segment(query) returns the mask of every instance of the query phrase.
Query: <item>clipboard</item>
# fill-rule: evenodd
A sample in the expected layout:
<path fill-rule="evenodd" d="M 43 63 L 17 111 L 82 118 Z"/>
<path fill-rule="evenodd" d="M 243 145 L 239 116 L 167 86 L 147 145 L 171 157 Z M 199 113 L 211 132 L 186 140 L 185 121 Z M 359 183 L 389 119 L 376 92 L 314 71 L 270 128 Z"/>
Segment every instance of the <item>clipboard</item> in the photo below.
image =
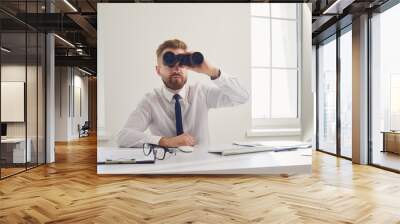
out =
<path fill-rule="evenodd" d="M 102 155 L 98 155 L 98 158 L 97 165 L 111 165 L 132 164 L 154 164 L 156 159 L 155 158 L 153 154 L 147 155 L 149 156 L 144 155 L 142 150 L 141 149 L 139 150 L 135 148 L 120 148 L 117 150 L 108 151 L 107 153 L 103 153 Z"/>

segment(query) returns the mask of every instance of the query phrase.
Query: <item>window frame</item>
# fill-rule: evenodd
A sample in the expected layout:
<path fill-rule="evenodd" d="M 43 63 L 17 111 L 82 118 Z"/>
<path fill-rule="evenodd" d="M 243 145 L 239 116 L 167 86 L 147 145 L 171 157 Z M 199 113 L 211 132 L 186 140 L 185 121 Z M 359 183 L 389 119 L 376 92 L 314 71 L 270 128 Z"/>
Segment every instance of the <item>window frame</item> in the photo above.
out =
<path fill-rule="evenodd" d="M 301 89 L 302 61 L 302 51 L 303 53 L 302 44 L 302 27 L 303 21 L 302 4 L 296 3 L 296 18 L 294 19 L 288 18 L 272 17 L 272 11 L 271 7 L 272 3 L 250 3 L 253 4 L 269 4 L 269 16 L 263 16 L 255 15 L 251 14 L 251 22 L 255 18 L 263 18 L 268 20 L 269 26 L 268 35 L 270 36 L 270 40 L 271 52 L 269 52 L 270 58 L 270 66 L 253 66 L 251 61 L 250 71 L 253 78 L 253 74 L 252 70 L 255 68 L 261 68 L 270 70 L 269 80 L 270 78 L 269 95 L 270 99 L 268 107 L 271 108 L 272 100 L 272 72 L 274 69 L 291 70 L 297 70 L 297 77 L 297 113 L 296 117 L 288 118 L 271 118 L 272 109 L 269 110 L 269 117 L 259 118 L 253 117 L 253 103 L 252 101 L 251 118 L 251 125 L 252 129 L 283 129 L 281 128 L 290 129 L 300 129 L 301 125 Z M 297 47 L 297 67 L 276 67 L 272 66 L 272 20 L 285 21 L 296 21 Z M 253 88 L 250 90 L 253 91 Z"/>
<path fill-rule="evenodd" d="M 374 61 L 374 41 L 376 29 L 373 24 L 373 21 L 377 15 L 381 14 L 393 7 L 398 6 L 399 2 L 395 0 L 389 0 L 373 10 L 368 12 L 368 18 L 367 20 L 368 26 L 366 35 L 368 39 L 368 60 L 367 64 L 368 68 L 367 70 L 368 82 L 367 86 L 368 96 L 368 110 L 367 114 L 368 118 L 368 133 L 367 142 L 368 140 L 367 149 L 367 164 L 371 166 L 397 173 L 400 173 L 400 170 L 375 161 L 374 158 L 374 143 L 373 116 L 374 116 L 373 109 L 373 95 L 375 91 L 373 87 L 374 67 L 375 66 Z"/>

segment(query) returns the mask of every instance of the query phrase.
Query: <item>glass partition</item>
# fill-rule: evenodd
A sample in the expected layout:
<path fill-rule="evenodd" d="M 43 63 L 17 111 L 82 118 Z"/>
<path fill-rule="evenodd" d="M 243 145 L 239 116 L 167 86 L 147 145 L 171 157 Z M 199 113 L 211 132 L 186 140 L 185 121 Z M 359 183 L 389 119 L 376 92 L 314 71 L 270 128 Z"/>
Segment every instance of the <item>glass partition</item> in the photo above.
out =
<path fill-rule="evenodd" d="M 46 56 L 45 47 L 46 43 L 45 34 L 31 26 L 15 19 L 11 14 L 6 14 L 0 11 L 0 38 L 1 54 L 0 58 L 1 104 L 0 108 L 1 130 L 2 135 L 0 147 L 0 177 L 1 179 L 39 165 L 45 163 L 45 69 L 45 64 Z M 26 12 L 31 13 L 41 13 L 45 10 L 44 5 L 45 1 L 9 1 L 5 2 L 1 1 L 0 7 L 17 10 L 15 12 L 19 16 Z"/>
<path fill-rule="evenodd" d="M 27 58 L 26 37 L 26 32 L 10 33 L 3 33 L 1 35 L 1 79 L 1 108 L 0 106 L 1 114 L 2 133 L 1 146 L 0 144 L 2 166 L 1 175 L 4 177 L 26 170 L 26 162 L 31 162 L 31 151 L 29 147 L 26 143 L 26 101 L 26 81 L 27 67 L 26 62 Z"/>

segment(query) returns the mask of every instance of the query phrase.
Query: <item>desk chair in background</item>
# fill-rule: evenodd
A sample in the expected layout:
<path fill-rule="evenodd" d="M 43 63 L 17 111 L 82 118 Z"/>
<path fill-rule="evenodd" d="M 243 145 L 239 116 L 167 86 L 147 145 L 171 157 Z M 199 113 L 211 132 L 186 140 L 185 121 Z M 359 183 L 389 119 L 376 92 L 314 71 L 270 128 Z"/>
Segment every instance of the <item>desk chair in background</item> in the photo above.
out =
<path fill-rule="evenodd" d="M 85 121 L 85 122 L 81 127 L 79 123 L 78 125 L 78 128 L 79 138 L 83 137 L 87 137 L 89 134 L 90 124 L 89 126 L 89 121 Z"/>

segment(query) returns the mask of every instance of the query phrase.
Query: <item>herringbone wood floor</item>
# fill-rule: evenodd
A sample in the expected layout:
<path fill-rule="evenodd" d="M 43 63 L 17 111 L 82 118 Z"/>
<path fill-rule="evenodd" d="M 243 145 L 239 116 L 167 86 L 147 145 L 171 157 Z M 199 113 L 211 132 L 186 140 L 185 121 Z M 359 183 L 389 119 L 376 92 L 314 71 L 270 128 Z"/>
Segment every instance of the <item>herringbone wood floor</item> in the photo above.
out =
<path fill-rule="evenodd" d="M 56 145 L 56 163 L 40 167 L 7 179 L 0 181 L 0 223 L 173 223 L 382 223 L 400 223 L 400 175 L 368 166 L 351 165 L 352 162 L 314 151 L 313 160 L 313 173 L 309 175 L 281 176 L 250 176 L 246 175 L 226 176 L 97 176 L 96 171 L 96 139 L 92 137 L 73 142 Z"/>

